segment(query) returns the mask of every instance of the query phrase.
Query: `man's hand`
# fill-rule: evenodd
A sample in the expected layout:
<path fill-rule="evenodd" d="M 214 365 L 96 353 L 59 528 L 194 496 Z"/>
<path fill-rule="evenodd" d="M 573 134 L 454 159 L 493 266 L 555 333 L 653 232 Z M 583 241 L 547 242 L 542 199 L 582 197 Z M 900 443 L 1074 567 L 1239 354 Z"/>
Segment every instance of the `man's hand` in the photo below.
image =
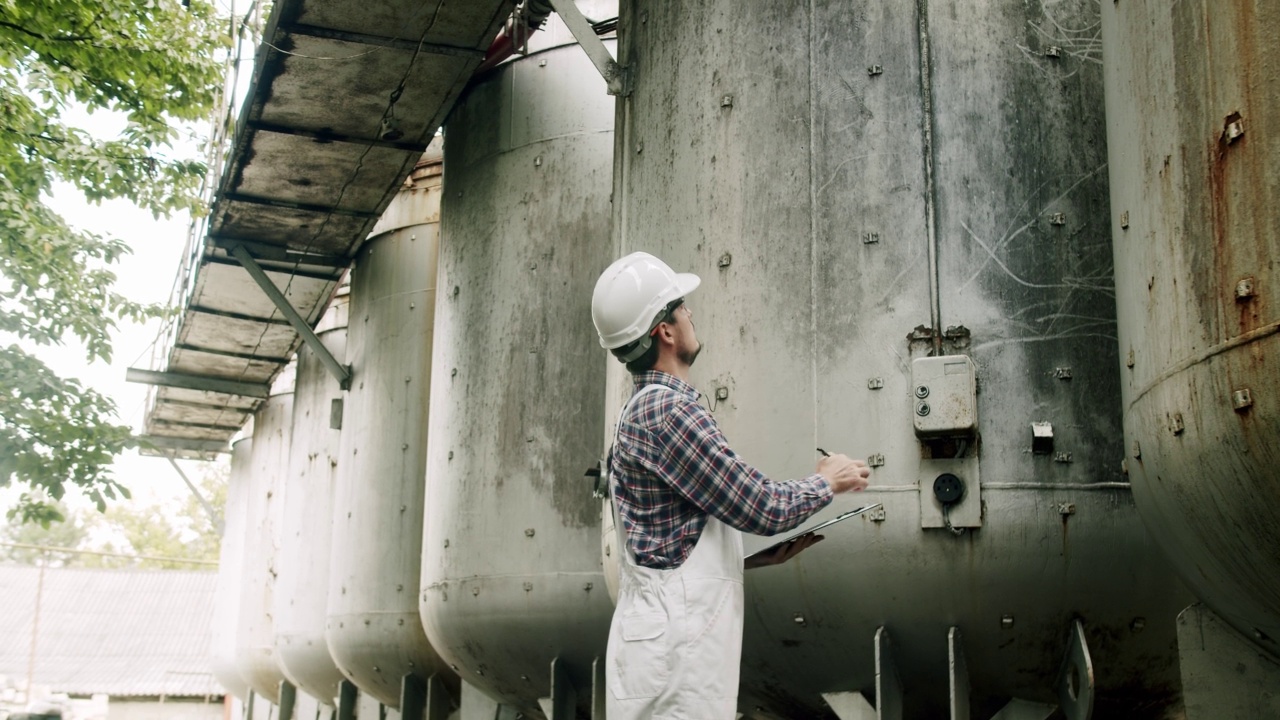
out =
<path fill-rule="evenodd" d="M 760 554 L 744 560 L 744 569 L 748 570 L 755 568 L 785 563 L 806 549 L 823 540 L 825 536 L 809 533 L 801 535 L 789 542 L 782 543 L 770 552 Z"/>
<path fill-rule="evenodd" d="M 817 473 L 827 479 L 835 493 L 864 490 L 867 486 L 870 470 L 865 461 L 852 459 L 842 454 L 834 454 L 822 458 L 817 465 Z"/>

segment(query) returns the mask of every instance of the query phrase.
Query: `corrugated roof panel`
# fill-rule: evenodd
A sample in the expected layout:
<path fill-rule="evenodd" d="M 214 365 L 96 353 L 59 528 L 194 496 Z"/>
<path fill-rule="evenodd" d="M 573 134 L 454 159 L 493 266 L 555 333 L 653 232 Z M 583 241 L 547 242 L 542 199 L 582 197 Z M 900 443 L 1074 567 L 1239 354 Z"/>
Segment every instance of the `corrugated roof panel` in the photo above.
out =
<path fill-rule="evenodd" d="M 116 696 L 203 696 L 224 694 L 209 671 L 210 633 L 216 572 L 48 568 L 44 573 L 33 680 L 58 692 L 77 694 L 105 693 Z M 33 567 L 0 566 L 0 639 L 0 674 L 26 678 L 31 648 L 31 634 L 40 570 Z"/>

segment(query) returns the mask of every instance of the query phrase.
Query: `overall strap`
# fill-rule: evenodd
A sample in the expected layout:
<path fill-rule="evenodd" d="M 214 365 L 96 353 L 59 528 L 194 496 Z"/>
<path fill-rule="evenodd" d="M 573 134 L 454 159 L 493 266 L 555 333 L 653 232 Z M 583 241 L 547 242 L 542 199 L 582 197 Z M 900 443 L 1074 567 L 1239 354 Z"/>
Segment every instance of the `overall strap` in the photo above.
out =
<path fill-rule="evenodd" d="M 612 473 L 609 467 L 618 443 L 621 427 L 629 411 L 638 399 L 652 391 L 671 388 L 658 384 L 649 384 L 640 389 L 629 399 L 620 412 L 616 426 L 614 442 L 606 458 L 605 471 L 610 476 L 606 486 L 610 503 L 610 507 L 613 517 L 616 539 L 624 563 L 629 560 L 634 562 L 634 558 L 631 554 L 627 541 L 626 534 L 618 510 L 618 504 L 613 487 Z"/>

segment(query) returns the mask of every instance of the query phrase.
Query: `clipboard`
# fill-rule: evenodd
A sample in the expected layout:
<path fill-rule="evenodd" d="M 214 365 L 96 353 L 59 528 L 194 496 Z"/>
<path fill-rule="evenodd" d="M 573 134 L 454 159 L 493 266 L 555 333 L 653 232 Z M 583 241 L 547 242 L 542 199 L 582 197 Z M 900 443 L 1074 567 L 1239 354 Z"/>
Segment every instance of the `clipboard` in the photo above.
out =
<path fill-rule="evenodd" d="M 748 555 L 744 559 L 749 559 L 764 554 L 772 552 L 782 545 L 791 542 L 804 535 L 817 532 L 822 529 L 850 518 L 855 517 L 882 506 L 881 503 L 873 503 L 840 514 L 817 525 L 794 533 L 786 538 Z"/>

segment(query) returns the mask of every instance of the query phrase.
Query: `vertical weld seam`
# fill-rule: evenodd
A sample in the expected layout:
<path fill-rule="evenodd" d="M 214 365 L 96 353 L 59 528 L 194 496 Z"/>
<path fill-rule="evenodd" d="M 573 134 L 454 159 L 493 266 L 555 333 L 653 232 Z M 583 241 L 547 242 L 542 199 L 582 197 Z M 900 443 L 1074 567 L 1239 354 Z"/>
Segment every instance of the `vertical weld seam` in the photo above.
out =
<path fill-rule="evenodd" d="M 810 230 L 810 313 L 811 337 L 810 359 L 811 367 L 811 384 L 814 443 L 817 446 L 818 422 L 818 347 L 817 254 L 818 250 L 817 235 L 817 192 L 815 176 L 816 170 L 816 139 L 815 62 L 814 54 L 817 46 L 816 27 L 816 0 L 810 0 L 809 5 L 808 91 L 809 95 L 809 184 L 810 206 L 809 218 Z"/>
<path fill-rule="evenodd" d="M 928 25 L 928 0 L 917 0 L 919 57 L 920 61 L 920 86 L 923 109 L 922 131 L 925 192 L 926 226 L 929 272 L 931 326 L 933 330 L 933 347 L 936 354 L 941 352 L 941 321 L 938 252 L 938 241 L 935 216 L 935 210 L 937 193 L 934 175 L 935 148 L 933 138 L 934 124 L 929 30 Z"/>

